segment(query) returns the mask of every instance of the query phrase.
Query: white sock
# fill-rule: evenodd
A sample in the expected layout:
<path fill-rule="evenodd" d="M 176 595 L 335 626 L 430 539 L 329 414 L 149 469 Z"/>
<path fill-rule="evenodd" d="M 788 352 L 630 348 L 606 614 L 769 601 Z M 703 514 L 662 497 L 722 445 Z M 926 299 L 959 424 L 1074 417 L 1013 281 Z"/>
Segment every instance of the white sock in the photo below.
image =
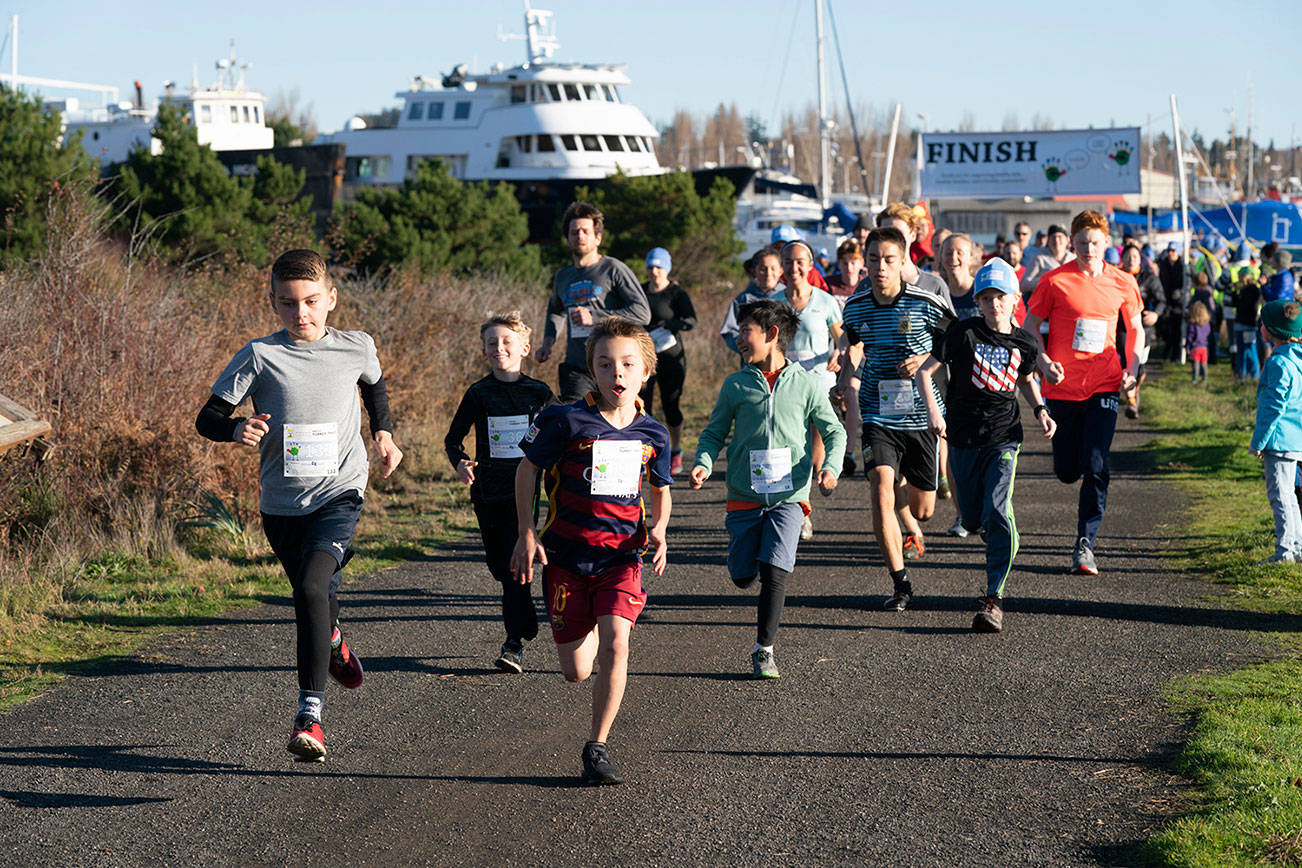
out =
<path fill-rule="evenodd" d="M 753 648 L 752 654 L 758 651 L 765 651 L 771 654 L 773 652 L 774 646 L 763 646 L 756 642 Z"/>
<path fill-rule="evenodd" d="M 315 695 L 308 691 L 300 691 L 298 716 L 306 716 L 319 722 L 322 720 L 323 697 Z"/>

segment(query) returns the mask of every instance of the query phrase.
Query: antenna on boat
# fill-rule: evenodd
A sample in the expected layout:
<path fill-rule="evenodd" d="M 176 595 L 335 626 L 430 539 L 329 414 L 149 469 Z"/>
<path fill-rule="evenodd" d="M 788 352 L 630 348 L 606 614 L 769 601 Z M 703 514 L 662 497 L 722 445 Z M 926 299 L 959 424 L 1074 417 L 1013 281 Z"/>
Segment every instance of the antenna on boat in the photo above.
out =
<path fill-rule="evenodd" d="M 238 60 L 235 49 L 235 41 L 232 37 L 230 41 L 230 53 L 229 58 L 219 58 L 215 64 L 218 74 L 217 90 L 245 90 L 244 72 L 253 65 L 249 62 Z M 238 69 L 238 80 L 234 77 Z"/>
<path fill-rule="evenodd" d="M 524 39 L 527 43 L 528 64 L 536 64 L 544 62 L 552 57 L 560 46 L 555 33 L 554 11 L 535 9 L 525 0 L 525 34 L 504 34 L 499 31 L 497 38 L 501 41 Z"/>

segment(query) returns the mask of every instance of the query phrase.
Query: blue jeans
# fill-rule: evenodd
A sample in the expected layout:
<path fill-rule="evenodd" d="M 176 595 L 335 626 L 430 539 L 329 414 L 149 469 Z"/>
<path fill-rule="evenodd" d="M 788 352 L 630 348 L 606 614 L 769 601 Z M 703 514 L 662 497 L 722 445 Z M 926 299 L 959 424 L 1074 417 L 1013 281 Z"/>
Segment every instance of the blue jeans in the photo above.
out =
<path fill-rule="evenodd" d="M 979 527 L 984 529 L 986 548 L 986 592 L 988 596 L 1001 597 L 1019 546 L 1019 539 L 1012 507 L 1013 488 L 1020 442 L 969 448 L 950 446 L 949 457 L 960 517 L 964 527 L 972 533 Z"/>
<path fill-rule="evenodd" d="M 1256 344 L 1256 327 L 1241 325 L 1236 322 L 1234 328 L 1234 341 L 1235 357 L 1234 372 L 1237 377 L 1254 379 L 1259 379 L 1260 367 Z"/>
<path fill-rule="evenodd" d="M 1302 452 L 1285 452 L 1263 451 L 1267 496 L 1273 511 L 1277 541 L 1275 551 L 1276 557 L 1290 557 L 1295 560 L 1302 560 L 1302 514 L 1294 487 L 1296 479 L 1298 463 L 1302 458 Z"/>
<path fill-rule="evenodd" d="M 1097 536 L 1105 509 L 1110 475 L 1108 460 L 1117 418 L 1118 396 L 1116 392 L 1095 394 L 1082 401 L 1046 399 L 1047 409 L 1059 428 L 1052 441 L 1054 474 L 1065 484 L 1081 482 L 1078 505 L 1077 539 L 1085 539 L 1092 548 Z"/>

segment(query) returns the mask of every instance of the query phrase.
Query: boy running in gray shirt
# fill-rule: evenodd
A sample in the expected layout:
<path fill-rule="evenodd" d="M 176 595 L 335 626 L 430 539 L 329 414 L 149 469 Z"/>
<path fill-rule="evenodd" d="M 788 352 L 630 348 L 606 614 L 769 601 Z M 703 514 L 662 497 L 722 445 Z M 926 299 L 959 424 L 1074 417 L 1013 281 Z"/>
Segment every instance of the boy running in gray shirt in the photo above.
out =
<path fill-rule="evenodd" d="M 402 453 L 393 440 L 386 389 L 372 339 L 362 331 L 339 331 L 325 325 L 338 299 L 323 259 L 312 250 L 291 250 L 278 258 L 272 268 L 270 302 L 284 329 L 241 347 L 211 388 L 212 394 L 195 423 L 200 434 L 216 442 L 236 442 L 260 450 L 261 515 L 266 536 L 291 583 L 295 610 L 299 699 L 288 749 L 299 761 L 324 761 L 326 751 L 321 719 L 326 672 L 349 689 L 359 687 L 364 675 L 360 660 L 350 651 L 339 629 L 337 592 L 361 508 L 368 477 L 368 461 L 360 430 L 359 386 L 369 414 L 372 437 L 386 478 L 400 464 Z M 245 398 L 252 401 L 255 415 L 243 419 L 232 415 Z"/>

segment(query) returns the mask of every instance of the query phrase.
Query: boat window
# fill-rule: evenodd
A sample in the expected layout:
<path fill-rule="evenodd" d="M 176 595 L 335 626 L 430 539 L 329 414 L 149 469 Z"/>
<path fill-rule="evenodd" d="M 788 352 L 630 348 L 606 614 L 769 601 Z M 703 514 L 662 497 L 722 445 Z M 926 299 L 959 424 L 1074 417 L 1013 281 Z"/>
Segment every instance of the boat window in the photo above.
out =
<path fill-rule="evenodd" d="M 513 85 L 510 90 L 510 102 L 513 104 L 527 102 L 527 85 Z"/>
<path fill-rule="evenodd" d="M 414 101 L 410 103 L 409 110 L 408 119 L 414 121 L 422 120 L 425 103 L 420 101 Z"/>
<path fill-rule="evenodd" d="M 230 105 L 230 111 L 231 117 L 230 119 L 232 123 L 239 123 L 239 117 L 238 106 L 234 105 Z"/>
<path fill-rule="evenodd" d="M 599 101 L 603 99 L 598 85 L 590 84 L 583 85 L 586 99 L 594 101 Z"/>
<path fill-rule="evenodd" d="M 347 157 L 345 161 L 345 181 L 370 181 L 382 178 L 388 175 L 391 158 L 386 155 L 373 156 Z"/>
<path fill-rule="evenodd" d="M 562 101 L 559 86 L 556 84 L 548 84 L 547 87 L 550 98 L 551 101 L 556 102 Z"/>
<path fill-rule="evenodd" d="M 440 120 L 443 118 L 444 110 L 444 103 L 440 101 L 438 102 L 429 102 L 428 120 Z"/>
<path fill-rule="evenodd" d="M 642 140 L 645 150 L 649 153 L 653 153 L 653 145 L 650 139 L 642 136 Z"/>
<path fill-rule="evenodd" d="M 469 118 L 471 102 L 467 101 L 459 101 L 454 104 L 454 120 L 464 120 Z"/>
<path fill-rule="evenodd" d="M 250 106 L 245 105 L 242 107 L 243 111 L 243 121 L 246 123 L 251 123 L 251 117 Z"/>
<path fill-rule="evenodd" d="M 200 123 L 212 123 L 212 116 L 211 105 L 204 104 L 199 107 L 200 111 Z"/>
<path fill-rule="evenodd" d="M 547 134 L 541 134 L 537 136 L 538 142 L 537 150 L 540 152 L 554 152 L 556 148 L 552 135 Z"/>
<path fill-rule="evenodd" d="M 600 152 L 602 149 L 597 135 L 582 135 L 580 137 L 583 148 L 586 151 Z"/>
<path fill-rule="evenodd" d="M 542 84 L 535 83 L 530 85 L 530 102 L 547 102 L 546 91 Z"/>
<path fill-rule="evenodd" d="M 629 150 L 635 152 L 640 152 L 644 149 L 642 149 L 640 137 L 632 136 L 628 136 L 627 138 L 629 146 Z"/>
<path fill-rule="evenodd" d="M 567 100 L 576 101 L 581 100 L 581 96 L 577 85 L 573 84 L 565 84 L 564 89 Z"/>
<path fill-rule="evenodd" d="M 620 136 L 616 135 L 605 135 L 603 138 L 605 142 L 607 150 L 612 151 L 624 151 L 625 149 L 623 142 Z"/>
<path fill-rule="evenodd" d="M 516 146 L 521 152 L 528 153 L 532 152 L 532 136 L 516 136 Z"/>
<path fill-rule="evenodd" d="M 615 85 L 608 85 L 609 92 L 610 96 L 610 100 L 614 102 L 621 102 L 617 89 Z"/>
<path fill-rule="evenodd" d="M 577 151 L 578 147 L 576 141 L 575 136 L 571 135 L 561 135 L 560 137 L 564 148 L 568 151 Z"/>
<path fill-rule="evenodd" d="M 255 123 L 261 125 L 262 121 L 260 115 L 260 107 L 255 105 L 253 108 L 253 117 Z"/>

